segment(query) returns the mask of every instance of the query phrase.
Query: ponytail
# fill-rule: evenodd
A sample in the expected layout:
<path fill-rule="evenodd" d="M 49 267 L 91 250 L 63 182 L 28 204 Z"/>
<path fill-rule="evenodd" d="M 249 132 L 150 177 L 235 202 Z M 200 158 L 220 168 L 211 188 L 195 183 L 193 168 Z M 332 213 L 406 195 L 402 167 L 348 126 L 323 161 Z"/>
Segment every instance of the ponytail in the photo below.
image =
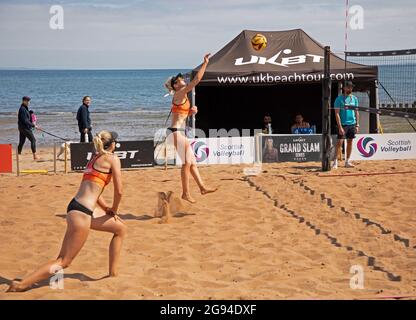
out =
<path fill-rule="evenodd" d="M 110 132 L 104 130 L 100 132 L 93 138 L 93 141 L 96 153 L 101 154 L 110 153 L 105 149 L 107 149 L 109 145 L 112 138 L 112 136 Z"/>
<path fill-rule="evenodd" d="M 169 92 L 169 94 L 173 95 L 175 91 L 174 87 L 172 85 L 172 81 L 173 77 L 169 77 L 165 83 L 164 85 Z"/>

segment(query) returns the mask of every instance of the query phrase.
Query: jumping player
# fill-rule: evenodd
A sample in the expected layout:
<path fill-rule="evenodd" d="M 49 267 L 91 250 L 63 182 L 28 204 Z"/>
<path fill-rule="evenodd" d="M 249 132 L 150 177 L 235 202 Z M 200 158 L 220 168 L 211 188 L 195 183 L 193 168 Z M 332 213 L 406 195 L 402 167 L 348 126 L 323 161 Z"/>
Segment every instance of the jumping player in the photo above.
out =
<path fill-rule="evenodd" d="M 172 110 L 172 121 L 171 126 L 168 130 L 168 140 L 173 138 L 174 146 L 182 161 L 181 177 L 183 193 L 182 191 L 182 199 L 194 203 L 196 202 L 190 194 L 189 181 L 191 174 L 200 189 L 200 193 L 204 195 L 210 193 L 215 192 L 218 188 L 207 188 L 204 184 L 197 168 L 195 156 L 188 140 L 185 134 L 186 119 L 190 116 L 197 113 L 197 107 L 195 106 L 191 108 L 189 99 L 187 95 L 201 80 L 204 74 L 209 61 L 210 54 L 206 54 L 204 58 L 204 62 L 193 80 L 188 85 L 181 74 L 169 78 L 165 85 L 168 90 L 173 93 Z"/>

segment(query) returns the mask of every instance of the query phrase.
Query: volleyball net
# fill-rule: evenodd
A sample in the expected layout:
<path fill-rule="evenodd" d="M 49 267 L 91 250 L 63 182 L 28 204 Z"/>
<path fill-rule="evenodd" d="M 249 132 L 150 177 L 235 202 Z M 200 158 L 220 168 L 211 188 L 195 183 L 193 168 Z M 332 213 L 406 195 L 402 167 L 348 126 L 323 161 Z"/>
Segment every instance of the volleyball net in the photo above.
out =
<path fill-rule="evenodd" d="M 408 49 L 406 50 L 378 51 L 368 52 L 346 52 L 346 57 L 347 61 L 378 67 L 379 99 L 378 108 L 396 108 L 407 109 L 412 111 L 416 111 L 416 49 Z"/>

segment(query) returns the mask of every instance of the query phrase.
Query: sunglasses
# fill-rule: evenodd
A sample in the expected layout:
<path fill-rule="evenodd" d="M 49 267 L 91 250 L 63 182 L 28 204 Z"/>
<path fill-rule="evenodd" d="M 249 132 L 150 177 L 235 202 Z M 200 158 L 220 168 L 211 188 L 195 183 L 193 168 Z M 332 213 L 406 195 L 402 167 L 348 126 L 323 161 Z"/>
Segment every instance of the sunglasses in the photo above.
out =
<path fill-rule="evenodd" d="M 180 80 L 184 80 L 184 76 L 180 73 L 179 74 L 172 78 L 171 83 L 172 87 L 175 84 Z"/>
<path fill-rule="evenodd" d="M 112 142 L 117 143 L 118 143 L 118 137 L 116 138 L 112 138 L 110 141 L 110 143 L 114 143 Z"/>
<path fill-rule="evenodd" d="M 118 140 L 114 138 L 113 138 L 107 142 L 104 146 L 105 150 L 106 149 L 111 146 L 112 143 L 118 143 Z"/>

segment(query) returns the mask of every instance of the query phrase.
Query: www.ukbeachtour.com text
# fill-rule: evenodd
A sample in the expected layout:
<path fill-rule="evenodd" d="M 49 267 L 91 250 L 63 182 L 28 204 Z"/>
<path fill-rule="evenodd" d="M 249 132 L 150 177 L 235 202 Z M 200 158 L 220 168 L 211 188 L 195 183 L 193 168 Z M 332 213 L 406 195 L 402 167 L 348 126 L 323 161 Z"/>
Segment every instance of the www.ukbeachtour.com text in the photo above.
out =
<path fill-rule="evenodd" d="M 316 74 L 300 74 L 294 73 L 290 75 L 272 75 L 268 73 L 265 74 L 261 73 L 257 75 L 243 76 L 218 76 L 217 79 L 218 83 L 223 84 L 244 84 L 275 83 L 282 83 L 305 82 L 315 82 L 320 81 L 324 78 L 324 74 L 320 73 Z M 336 81 L 345 80 L 354 80 L 354 73 L 331 73 L 330 76 L 331 80 L 338 80 Z"/>

